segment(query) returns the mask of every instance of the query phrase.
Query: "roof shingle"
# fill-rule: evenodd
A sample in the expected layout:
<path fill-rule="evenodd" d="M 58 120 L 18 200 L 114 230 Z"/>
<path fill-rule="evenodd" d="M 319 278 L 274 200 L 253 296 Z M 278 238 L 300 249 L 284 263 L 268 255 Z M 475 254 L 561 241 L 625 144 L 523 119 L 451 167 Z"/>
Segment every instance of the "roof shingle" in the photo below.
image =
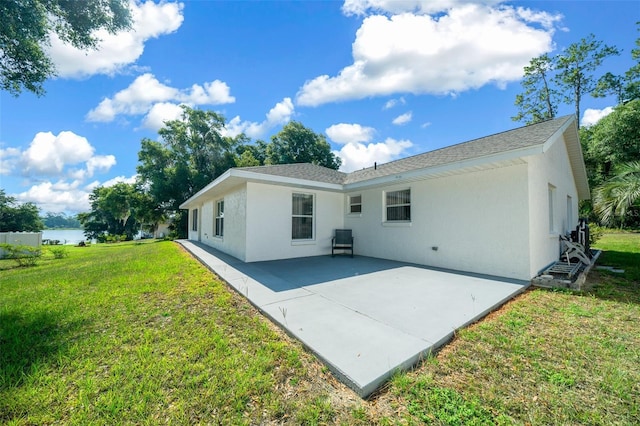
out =
<path fill-rule="evenodd" d="M 257 173 L 294 178 L 334 184 L 349 184 L 401 173 L 413 170 L 423 169 L 496 154 L 543 144 L 569 120 L 574 116 L 570 115 L 518 128 L 439 149 L 348 173 L 338 171 L 313 164 L 306 163 L 245 167 L 236 169 Z"/>

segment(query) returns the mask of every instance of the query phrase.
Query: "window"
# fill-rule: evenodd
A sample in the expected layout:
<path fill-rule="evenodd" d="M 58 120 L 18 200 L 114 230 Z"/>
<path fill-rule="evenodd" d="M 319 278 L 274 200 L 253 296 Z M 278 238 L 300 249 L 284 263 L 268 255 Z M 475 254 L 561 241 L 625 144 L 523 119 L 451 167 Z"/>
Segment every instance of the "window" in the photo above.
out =
<path fill-rule="evenodd" d="M 349 199 L 349 213 L 361 213 L 362 211 L 362 196 L 360 195 L 356 195 L 354 196 L 350 196 Z"/>
<path fill-rule="evenodd" d="M 573 212 L 573 206 L 572 197 L 568 195 L 567 198 L 567 211 L 566 215 L 567 223 L 567 231 L 571 231 L 574 225 Z"/>
<path fill-rule="evenodd" d="M 198 229 L 198 209 L 194 209 L 192 212 L 192 231 L 197 231 Z"/>
<path fill-rule="evenodd" d="M 386 221 L 411 221 L 411 199 L 410 188 L 405 190 L 386 192 L 385 202 L 386 200 Z"/>
<path fill-rule="evenodd" d="M 554 185 L 548 184 L 548 197 L 549 219 L 549 232 L 554 234 L 555 230 L 555 222 L 554 224 L 555 208 L 554 206 L 555 202 L 555 193 L 556 189 Z"/>
<path fill-rule="evenodd" d="M 220 200 L 216 202 L 215 230 L 215 236 L 219 237 L 223 237 L 224 227 L 224 200 Z"/>
<path fill-rule="evenodd" d="M 292 196 L 292 240 L 298 240 L 313 239 L 313 222 L 314 200 L 312 194 L 308 194 L 294 193 Z"/>

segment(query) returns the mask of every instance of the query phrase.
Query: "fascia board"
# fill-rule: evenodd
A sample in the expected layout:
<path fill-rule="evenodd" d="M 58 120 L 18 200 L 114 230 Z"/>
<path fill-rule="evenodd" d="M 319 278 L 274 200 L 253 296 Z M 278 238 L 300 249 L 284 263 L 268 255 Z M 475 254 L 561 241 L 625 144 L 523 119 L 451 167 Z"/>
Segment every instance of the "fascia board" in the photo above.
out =
<path fill-rule="evenodd" d="M 344 186 L 345 191 L 370 187 L 388 185 L 402 182 L 410 180 L 417 180 L 421 178 L 426 178 L 432 175 L 437 174 L 454 171 L 460 169 L 479 166 L 490 163 L 512 160 L 528 156 L 539 154 L 543 152 L 543 144 L 540 144 L 532 146 L 469 159 L 426 168 L 418 169 L 359 182 L 348 184 Z"/>
<path fill-rule="evenodd" d="M 232 169 L 229 169 L 213 181 L 184 202 L 178 207 L 181 209 L 188 209 L 189 205 L 195 201 L 202 195 L 206 193 L 222 182 L 229 178 L 232 174 Z"/>
<path fill-rule="evenodd" d="M 309 180 L 250 172 L 245 170 L 229 169 L 224 173 L 180 205 L 179 209 L 188 209 L 190 205 L 194 204 L 198 199 L 226 181 L 232 178 L 248 181 L 300 187 L 319 189 L 342 192 L 343 190 L 343 185 L 320 182 Z"/>
<path fill-rule="evenodd" d="M 233 170 L 233 176 L 246 179 L 247 181 L 256 182 L 268 183 L 280 185 L 304 187 L 309 188 L 314 188 L 340 192 L 344 189 L 342 184 L 335 184 L 315 181 L 311 180 L 295 178 L 276 175 L 271 175 L 251 172 L 244 170 Z"/>

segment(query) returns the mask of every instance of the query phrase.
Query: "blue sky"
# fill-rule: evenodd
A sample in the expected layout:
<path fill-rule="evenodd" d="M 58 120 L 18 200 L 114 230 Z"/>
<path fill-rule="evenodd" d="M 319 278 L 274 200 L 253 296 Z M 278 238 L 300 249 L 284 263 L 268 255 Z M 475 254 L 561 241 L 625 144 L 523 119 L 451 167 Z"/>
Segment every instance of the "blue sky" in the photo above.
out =
<path fill-rule="evenodd" d="M 158 139 L 157 131 L 163 120 L 177 118 L 180 104 L 217 111 L 226 117 L 228 135 L 244 132 L 254 140 L 267 140 L 291 119 L 326 135 L 334 150 L 343 160 L 343 170 L 350 171 L 514 128 L 520 126 L 509 118 L 517 113 L 513 100 L 521 90 L 522 69 L 530 59 L 544 53 L 554 54 L 589 34 L 622 50 L 621 56 L 606 60 L 602 72 L 624 73 L 632 64 L 630 53 L 639 34 L 635 23 L 640 20 L 639 1 L 498 1 L 433 0 L 262 1 L 199 1 L 173 2 L 133 2 L 134 30 L 114 36 L 105 36 L 97 52 L 77 52 L 52 37 L 50 50 L 60 76 L 45 83 L 46 95 L 40 98 L 26 92 L 16 98 L 0 91 L 0 187 L 22 202 L 34 202 L 44 211 L 75 213 L 88 210 L 88 195 L 96 186 L 134 180 L 141 138 Z M 596 121 L 615 100 L 586 98 L 582 105 L 584 123 Z M 565 104 L 559 114 L 573 114 L 573 107 Z"/>

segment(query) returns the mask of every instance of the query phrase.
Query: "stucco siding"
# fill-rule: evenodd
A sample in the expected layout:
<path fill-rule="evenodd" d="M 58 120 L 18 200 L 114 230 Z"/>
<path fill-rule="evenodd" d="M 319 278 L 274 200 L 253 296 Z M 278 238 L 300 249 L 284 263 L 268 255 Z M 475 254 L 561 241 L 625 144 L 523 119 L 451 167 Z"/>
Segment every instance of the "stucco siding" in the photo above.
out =
<path fill-rule="evenodd" d="M 344 198 L 347 204 L 349 195 L 362 195 L 362 213 L 358 215 L 349 214 L 345 208 L 345 228 L 353 228 L 356 241 L 356 254 L 412 262 L 433 266 L 520 279 L 529 279 L 528 244 L 528 219 L 527 164 L 517 164 L 498 168 L 362 191 L 351 192 Z M 411 223 L 384 223 L 384 192 L 411 188 Z"/>
<path fill-rule="evenodd" d="M 247 236 L 249 243 L 246 249 L 246 262 L 259 261 L 311 256 L 328 254 L 331 250 L 331 239 L 335 229 L 343 227 L 343 194 L 332 192 L 248 182 L 247 187 Z M 314 201 L 313 238 L 309 240 L 292 241 L 292 193 L 314 194 Z"/>
<path fill-rule="evenodd" d="M 193 207 L 189 211 L 189 239 L 194 240 L 198 240 L 203 243 L 236 257 L 241 260 L 245 261 L 246 237 L 246 187 L 243 185 L 230 191 L 212 196 L 206 199 L 198 208 L 198 231 L 192 231 L 193 211 Z M 224 231 L 222 237 L 215 235 L 215 225 L 216 203 L 221 200 L 224 200 Z"/>
<path fill-rule="evenodd" d="M 568 232 L 576 226 L 578 221 L 578 195 L 564 139 L 561 135 L 558 140 L 553 143 L 547 151 L 542 154 L 526 158 L 528 163 L 529 185 L 529 203 L 531 207 L 531 216 L 529 229 L 531 242 L 530 273 L 533 277 L 543 268 L 558 259 L 560 252 L 559 236 Z"/>

